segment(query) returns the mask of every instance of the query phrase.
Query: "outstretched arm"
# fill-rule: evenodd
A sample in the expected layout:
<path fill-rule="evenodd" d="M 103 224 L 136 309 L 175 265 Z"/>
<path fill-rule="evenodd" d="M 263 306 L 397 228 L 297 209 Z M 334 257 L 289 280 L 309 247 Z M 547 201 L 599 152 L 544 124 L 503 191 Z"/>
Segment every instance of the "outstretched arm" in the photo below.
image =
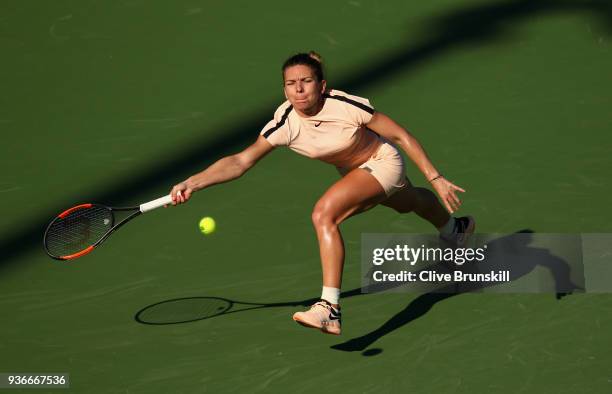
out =
<path fill-rule="evenodd" d="M 386 115 L 379 112 L 375 112 L 371 120 L 366 126 L 377 133 L 403 149 L 411 160 L 414 162 L 438 194 L 447 210 L 451 213 L 455 212 L 461 204 L 461 202 L 456 194 L 457 191 L 464 192 L 466 191 L 445 179 L 434 166 L 421 145 L 414 136 Z"/>
<path fill-rule="evenodd" d="M 171 195 L 173 200 L 173 205 L 179 204 L 188 201 L 193 193 L 204 188 L 217 184 L 227 182 L 239 178 L 252 167 L 262 158 L 275 148 L 260 135 L 254 143 L 239 153 L 225 157 L 217 161 L 202 171 L 194 175 L 174 186 L 171 191 Z"/>

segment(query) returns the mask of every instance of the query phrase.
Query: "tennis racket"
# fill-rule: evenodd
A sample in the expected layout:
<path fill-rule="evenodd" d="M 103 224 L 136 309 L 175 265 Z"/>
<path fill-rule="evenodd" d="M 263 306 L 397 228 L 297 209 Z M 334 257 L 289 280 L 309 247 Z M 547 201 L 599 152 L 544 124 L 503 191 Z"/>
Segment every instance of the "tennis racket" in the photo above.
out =
<path fill-rule="evenodd" d="M 88 203 L 75 206 L 62 212 L 52 220 L 45 231 L 43 243 L 46 253 L 51 257 L 58 260 L 71 260 L 84 256 L 101 244 L 116 230 L 141 214 L 172 203 L 172 197 L 168 195 L 135 207 L 114 208 L 99 204 Z M 119 221 L 118 212 L 123 212 L 128 215 Z"/>

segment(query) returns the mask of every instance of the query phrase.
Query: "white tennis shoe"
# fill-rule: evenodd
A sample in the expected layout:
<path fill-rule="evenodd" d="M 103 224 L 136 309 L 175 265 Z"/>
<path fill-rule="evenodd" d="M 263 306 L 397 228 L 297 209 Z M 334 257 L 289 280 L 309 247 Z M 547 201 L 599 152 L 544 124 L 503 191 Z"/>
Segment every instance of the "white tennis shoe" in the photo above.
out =
<path fill-rule="evenodd" d="M 340 335 L 341 331 L 341 313 L 339 308 L 335 308 L 328 302 L 324 300 L 320 300 L 310 307 L 309 311 L 297 312 L 293 315 L 293 320 L 304 326 L 318 329 L 327 334 Z"/>

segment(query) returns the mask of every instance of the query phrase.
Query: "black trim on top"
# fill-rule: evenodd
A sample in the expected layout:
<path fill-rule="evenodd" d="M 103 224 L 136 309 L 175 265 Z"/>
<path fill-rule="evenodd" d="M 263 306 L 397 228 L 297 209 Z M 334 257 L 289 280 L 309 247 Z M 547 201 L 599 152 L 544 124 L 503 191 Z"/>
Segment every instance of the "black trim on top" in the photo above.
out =
<path fill-rule="evenodd" d="M 275 126 L 267 130 L 263 133 L 264 138 L 268 138 L 271 134 L 282 126 L 286 121 L 289 115 L 289 114 L 293 108 L 291 104 L 286 110 L 281 119 Z"/>
<path fill-rule="evenodd" d="M 328 93 L 324 93 L 324 97 L 329 98 L 336 99 L 353 105 L 371 114 L 374 114 L 375 110 L 367 105 L 351 99 L 347 97 L 343 96 L 336 95 L 332 95 Z"/>

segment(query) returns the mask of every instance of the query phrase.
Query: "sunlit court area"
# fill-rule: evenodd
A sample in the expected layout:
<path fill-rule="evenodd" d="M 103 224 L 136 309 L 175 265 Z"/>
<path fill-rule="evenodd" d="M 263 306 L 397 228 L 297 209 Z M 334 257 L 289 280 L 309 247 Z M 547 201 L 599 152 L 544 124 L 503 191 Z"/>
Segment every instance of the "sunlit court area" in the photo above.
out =
<path fill-rule="evenodd" d="M 0 392 L 65 393 L 608 393 L 612 392 L 612 223 L 608 210 L 612 186 L 612 3 L 607 0 L 492 0 L 251 2 L 186 0 L 62 1 L 4 0 L 0 6 L 0 129 L 2 133 L 0 191 Z M 331 186 L 350 177 L 324 161 L 310 159 L 280 145 L 237 179 L 200 190 L 183 205 L 140 205 L 169 195 L 174 186 L 223 158 L 240 152 L 281 127 L 288 86 L 282 65 L 290 56 L 311 51 L 321 54 L 328 94 L 324 98 L 364 116 L 383 112 L 419 140 L 440 175 L 464 189 L 455 217 L 471 216 L 477 223 L 472 245 L 505 284 L 435 286 L 458 277 L 444 275 L 446 265 L 413 277 L 429 283 L 381 286 L 380 281 L 397 279 L 388 262 L 424 258 L 429 240 L 438 241 L 438 230 L 415 212 L 402 213 L 381 204 L 339 223 L 345 253 L 341 289 L 342 335 L 329 335 L 297 323 L 291 317 L 320 300 L 323 256 L 318 216 Z M 88 204 L 135 208 L 135 216 L 90 250 L 86 248 L 132 212 L 98 213 L 70 226 L 71 235 L 61 259 L 50 257 L 49 223 L 90 208 Z M 434 191 L 438 178 L 428 176 L 399 148 L 411 186 Z M 465 269 L 472 264 L 468 252 L 459 255 L 454 245 L 451 259 Z M 390 248 L 391 235 L 405 243 L 417 239 L 413 249 Z M 367 256 L 371 246 L 379 262 Z M 64 242 L 61 230 L 53 242 Z"/>

